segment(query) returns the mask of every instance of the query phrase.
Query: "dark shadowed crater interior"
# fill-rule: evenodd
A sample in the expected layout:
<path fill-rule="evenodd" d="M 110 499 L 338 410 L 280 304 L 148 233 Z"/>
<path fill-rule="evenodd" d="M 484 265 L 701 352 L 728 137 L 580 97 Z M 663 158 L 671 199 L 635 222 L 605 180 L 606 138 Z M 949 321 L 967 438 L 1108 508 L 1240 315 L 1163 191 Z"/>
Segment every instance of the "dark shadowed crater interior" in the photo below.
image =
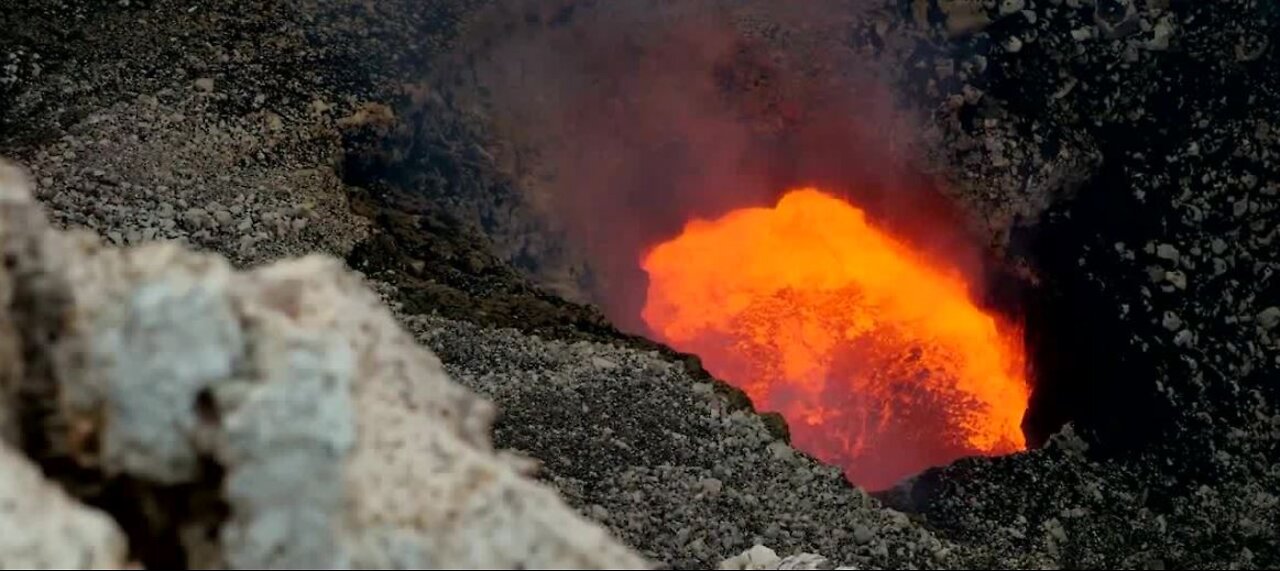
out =
<path fill-rule="evenodd" d="M 488 94 L 472 59 L 441 75 L 456 86 L 417 101 L 403 100 L 396 112 L 407 118 L 396 131 L 362 131 L 347 141 L 346 182 L 370 192 L 374 202 L 415 203 L 445 227 L 465 228 L 494 246 L 489 254 L 517 269 L 551 295 L 599 306 L 601 314 L 620 330 L 644 336 L 648 333 L 639 316 L 647 279 L 638 266 L 641 250 L 694 216 L 715 216 L 730 208 L 768 203 L 784 190 L 807 184 L 846 191 L 876 222 L 922 250 L 981 277 L 984 304 L 1023 322 L 1033 390 L 1023 427 L 1030 447 L 1038 447 L 1068 422 L 1106 454 L 1140 448 L 1168 429 L 1173 416 L 1149 379 L 1160 373 L 1161 347 L 1132 350 L 1135 323 L 1123 314 L 1124 294 L 1139 286 L 1117 266 L 1113 281 L 1096 279 L 1108 269 L 1097 265 L 1092 274 L 1081 273 L 1081 251 L 1140 241 L 1163 214 L 1114 189 L 1130 186 L 1126 171 L 1115 166 L 1133 152 L 1149 152 L 1165 138 L 1135 135 L 1124 129 L 1098 130 L 1102 166 L 1086 178 L 1071 198 L 1059 201 L 1036 222 L 1016 225 L 1002 250 L 983 249 L 984 238 L 967 223 L 964 211 L 943 188 L 947 184 L 913 166 L 914 159 L 867 151 L 878 143 L 866 125 L 831 121 L 817 112 L 808 117 L 773 100 L 789 90 L 815 105 L 831 95 L 816 85 L 827 78 L 796 73 L 763 56 L 759 41 L 729 40 L 706 67 L 678 68 L 670 72 L 686 83 L 705 78 L 736 122 L 779 119 L 774 128 L 732 130 L 740 155 L 733 158 L 757 183 L 735 198 L 731 189 L 706 199 L 677 199 L 681 192 L 697 194 L 691 185 L 739 182 L 697 162 L 719 160 L 692 146 L 705 130 L 728 130 L 723 125 L 663 131 L 659 134 L 691 137 L 668 140 L 639 136 L 620 147 L 635 154 L 618 160 L 635 164 L 625 170 L 576 175 L 564 184 L 593 183 L 592 195 L 608 195 L 614 182 L 623 188 L 614 202 L 604 202 L 599 215 L 626 237 L 576 232 L 529 204 L 529 179 L 515 180 L 512 172 L 493 172 L 481 167 L 488 147 L 519 144 L 502 140 L 503 133 L 453 119 L 457 107 L 474 104 L 476 91 Z M 1019 67 L 991 73 L 986 88 L 1011 100 L 1015 111 L 1049 95 L 1021 86 L 1036 70 Z M 468 281 L 486 274 L 485 263 L 468 260 L 455 278 Z M 545 25 L 548 30 L 564 29 L 583 13 L 557 12 Z M 586 121 L 616 119 L 603 110 L 583 110 Z M 975 123 L 980 119 L 970 110 L 960 120 Z M 539 21 L 531 15 L 521 25 L 537 28 Z M 608 79 L 621 72 L 592 70 Z M 561 279 L 566 266 L 575 270 L 571 279 Z M 636 113 L 655 113 L 642 102 Z M 602 67 L 615 61 L 587 60 Z M 456 160 L 459 152 L 476 162 Z M 849 161 L 861 152 L 871 158 Z"/>

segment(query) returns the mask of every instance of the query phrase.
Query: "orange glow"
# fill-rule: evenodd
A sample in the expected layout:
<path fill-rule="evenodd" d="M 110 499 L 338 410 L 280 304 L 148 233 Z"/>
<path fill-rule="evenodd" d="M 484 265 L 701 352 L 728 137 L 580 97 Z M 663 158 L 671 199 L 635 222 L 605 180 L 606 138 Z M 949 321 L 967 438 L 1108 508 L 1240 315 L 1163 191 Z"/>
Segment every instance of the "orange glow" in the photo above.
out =
<path fill-rule="evenodd" d="M 965 278 L 931 263 L 905 245 L 871 226 L 860 208 L 811 188 L 789 192 L 774 208 L 742 208 L 713 221 L 691 220 L 680 235 L 653 248 L 641 262 L 650 279 L 642 318 L 666 344 L 701 357 L 709 371 L 743 388 L 761 410 L 780 411 L 788 420 L 796 447 L 843 468 L 854 483 L 873 489 L 888 487 L 904 476 L 969 455 L 993 455 L 1023 450 L 1026 444 L 1020 425 L 1029 397 L 1020 331 L 974 304 Z"/>

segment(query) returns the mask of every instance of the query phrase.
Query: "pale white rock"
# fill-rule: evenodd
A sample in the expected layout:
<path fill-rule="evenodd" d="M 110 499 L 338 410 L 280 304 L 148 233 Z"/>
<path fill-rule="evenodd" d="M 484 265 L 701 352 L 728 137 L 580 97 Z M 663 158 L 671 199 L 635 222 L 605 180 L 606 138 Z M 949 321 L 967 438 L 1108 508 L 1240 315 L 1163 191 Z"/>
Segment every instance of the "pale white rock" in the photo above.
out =
<path fill-rule="evenodd" d="M 811 553 L 803 553 L 783 558 L 775 569 L 782 570 L 820 570 L 833 569 L 835 567 L 829 559 L 820 555 Z"/>
<path fill-rule="evenodd" d="M 765 546 L 758 544 L 738 555 L 724 560 L 718 567 L 722 570 L 755 570 L 776 569 L 781 560 L 773 550 Z"/>
<path fill-rule="evenodd" d="M 110 517 L 71 498 L 56 484 L 45 479 L 40 470 L 19 453 L 4 443 L 0 443 L 0 569 L 121 569 L 126 563 L 126 542 L 123 534 Z"/>
<path fill-rule="evenodd" d="M 855 569 L 852 567 L 838 567 L 828 559 L 818 554 L 810 553 L 801 553 L 781 558 L 770 548 L 758 544 L 736 556 L 723 560 L 719 566 L 720 570 L 815 570 L 838 569 Z"/>

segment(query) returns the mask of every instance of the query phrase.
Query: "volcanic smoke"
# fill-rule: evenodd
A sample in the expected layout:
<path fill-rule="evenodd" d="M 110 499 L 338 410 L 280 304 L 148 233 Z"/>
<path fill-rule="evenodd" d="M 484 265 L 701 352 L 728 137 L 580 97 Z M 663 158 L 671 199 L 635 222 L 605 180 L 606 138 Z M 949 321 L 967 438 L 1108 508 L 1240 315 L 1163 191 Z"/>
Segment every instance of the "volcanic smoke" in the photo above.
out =
<path fill-rule="evenodd" d="M 1021 422 L 1029 399 L 1024 350 L 1019 328 L 975 304 L 962 274 L 945 269 L 869 224 L 862 210 L 834 196 L 812 189 L 798 189 L 785 194 L 774 208 L 741 208 L 714 220 L 690 220 L 679 235 L 654 247 L 640 261 L 650 280 L 641 318 L 661 340 L 677 349 L 699 355 L 712 373 L 744 389 L 759 409 L 781 412 L 788 421 L 795 446 L 823 460 L 842 467 L 852 482 L 871 489 L 885 489 L 907 475 L 966 456 L 1006 454 L 1026 448 Z"/>
<path fill-rule="evenodd" d="M 494 111 L 496 128 L 510 144 L 497 151 L 545 231 L 514 223 L 494 235 L 501 249 L 562 295 L 598 304 L 623 331 L 652 335 L 671 346 L 700 356 L 711 372 L 745 389 L 758 408 L 786 415 L 796 447 L 844 468 L 852 481 L 869 488 L 887 487 L 903 476 L 965 456 L 1009 453 L 1027 447 L 1020 425 L 1029 400 L 1023 346 L 1017 327 L 973 302 L 985 265 L 964 211 L 936 188 L 916 152 L 924 146 L 914 114 L 901 110 L 883 71 L 848 42 L 855 20 L 871 5 L 860 0 L 659 2 L 651 0 L 618 0 L 605 3 L 497 2 L 490 27 L 474 31 L 476 98 Z M 838 190 L 854 204 L 815 190 L 796 190 L 778 201 L 780 189 L 809 186 Z M 804 33 L 774 34 L 763 22 L 781 22 Z"/>

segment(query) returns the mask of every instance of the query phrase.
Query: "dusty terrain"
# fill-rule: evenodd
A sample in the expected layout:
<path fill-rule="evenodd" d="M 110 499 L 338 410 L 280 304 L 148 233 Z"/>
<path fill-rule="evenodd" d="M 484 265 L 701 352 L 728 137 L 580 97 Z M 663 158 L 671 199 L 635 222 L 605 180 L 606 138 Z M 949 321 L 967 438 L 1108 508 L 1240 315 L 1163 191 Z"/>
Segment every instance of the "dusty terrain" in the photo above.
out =
<path fill-rule="evenodd" d="M 1058 373 L 1037 392 L 1044 427 L 1075 423 L 1041 449 L 1004 458 L 963 460 L 874 498 L 786 444 L 785 423 L 753 412 L 742 394 L 708 376 L 694 360 L 614 329 L 597 309 L 564 301 L 541 287 L 517 257 L 532 240 L 542 252 L 559 247 L 528 213 L 519 176 L 504 164 L 484 104 L 452 95 L 447 78 L 467 65 L 449 54 L 469 33 L 479 2 L 260 0 L 197 5 L 171 0 L 57 2 L 10 0 L 0 21 L 0 153 L 30 170 L 35 195 L 57 227 L 85 229 L 118 247 L 168 239 L 225 256 L 239 268 L 317 252 L 344 259 L 381 293 L 405 328 L 439 356 L 449 377 L 497 404 L 494 445 L 538 460 L 538 478 L 640 555 L 671 567 L 707 567 L 763 543 L 784 556 L 809 551 L 858 568 L 1066 567 L 1267 568 L 1280 564 L 1277 540 L 1280 346 L 1280 282 L 1277 275 L 1280 103 L 1276 12 L 1262 1 L 1004 0 L 985 4 L 943 0 L 891 3 L 851 34 L 856 49 L 898 64 L 892 81 L 930 126 L 922 155 L 1010 267 L 1027 268 L 1040 286 L 1026 310 L 1029 328 L 1043 327 L 1041 362 Z"/>

